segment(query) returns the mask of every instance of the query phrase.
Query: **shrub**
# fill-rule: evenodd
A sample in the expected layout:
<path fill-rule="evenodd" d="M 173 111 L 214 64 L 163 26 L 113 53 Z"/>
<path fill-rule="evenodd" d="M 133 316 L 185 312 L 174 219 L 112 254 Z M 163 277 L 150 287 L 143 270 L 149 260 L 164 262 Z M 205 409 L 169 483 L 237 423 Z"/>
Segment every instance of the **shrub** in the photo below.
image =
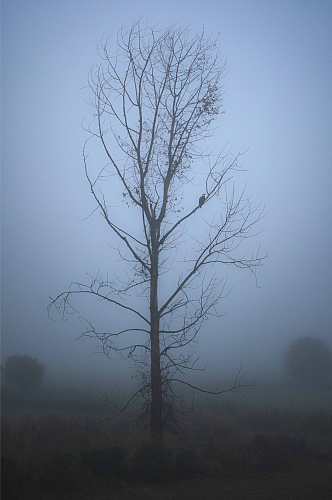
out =
<path fill-rule="evenodd" d="M 122 473 L 126 470 L 126 464 L 125 460 L 128 452 L 123 448 L 119 447 L 110 447 L 103 449 L 92 449 L 84 451 L 80 455 L 82 463 L 88 467 L 95 476 L 105 477 L 113 475 L 118 475 Z"/>
<path fill-rule="evenodd" d="M 132 461 L 132 467 L 134 475 L 142 479 L 157 480 L 164 478 L 172 471 L 172 455 L 171 451 L 164 447 L 159 447 L 153 444 L 143 442 L 134 455 Z"/>
<path fill-rule="evenodd" d="M 256 434 L 254 437 L 249 449 L 250 454 L 257 455 L 259 454 L 262 458 L 261 464 L 256 465 L 255 469 L 263 471 L 276 471 L 285 468 L 289 468 L 291 464 L 298 461 L 306 455 L 307 451 L 306 443 L 304 438 L 295 438 L 283 434 L 276 436 L 270 436 L 263 434 Z"/>
<path fill-rule="evenodd" d="M 226 469 L 242 473 L 259 472 L 273 472 L 290 469 L 297 463 L 303 459 L 311 457 L 311 451 L 306 445 L 305 438 L 296 438 L 283 434 L 274 435 L 259 433 L 254 436 L 249 444 L 229 444 L 224 447 L 218 458 L 218 462 Z"/>
<path fill-rule="evenodd" d="M 193 449 L 183 450 L 176 458 L 175 461 L 175 469 L 177 473 L 182 477 L 194 477 L 200 473 L 200 469 L 201 461 L 199 457 Z"/>

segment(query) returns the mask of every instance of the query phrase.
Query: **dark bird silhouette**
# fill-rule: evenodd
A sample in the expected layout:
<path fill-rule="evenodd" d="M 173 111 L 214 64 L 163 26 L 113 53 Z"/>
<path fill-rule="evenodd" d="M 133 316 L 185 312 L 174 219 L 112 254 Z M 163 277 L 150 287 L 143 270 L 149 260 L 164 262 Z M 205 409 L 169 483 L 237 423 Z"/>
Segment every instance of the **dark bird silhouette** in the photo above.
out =
<path fill-rule="evenodd" d="M 203 194 L 199 199 L 199 207 L 200 209 L 203 205 L 205 201 L 205 194 Z"/>

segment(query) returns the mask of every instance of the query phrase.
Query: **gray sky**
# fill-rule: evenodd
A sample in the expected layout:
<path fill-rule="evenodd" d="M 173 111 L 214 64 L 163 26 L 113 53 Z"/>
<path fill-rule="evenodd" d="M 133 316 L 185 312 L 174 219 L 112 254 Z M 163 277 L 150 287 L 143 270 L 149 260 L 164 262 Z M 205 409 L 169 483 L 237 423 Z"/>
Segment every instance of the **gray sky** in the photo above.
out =
<path fill-rule="evenodd" d="M 261 226 L 266 230 L 251 242 L 254 250 L 260 242 L 268 257 L 258 274 L 259 287 L 244 271 L 220 270 L 220 276 L 229 274 L 229 284 L 234 286 L 232 293 L 220 303 L 220 312 L 228 312 L 223 318 L 206 323 L 200 335 L 199 351 L 212 374 L 224 367 L 236 369 L 242 360 L 247 368 L 279 365 L 281 353 L 294 338 L 308 333 L 319 336 L 331 343 L 332 307 L 332 196 L 332 101 L 331 97 L 332 65 L 332 3 L 328 0 L 270 0 L 138 1 L 74 0 L 2 0 L 2 360 L 14 352 L 39 357 L 51 374 L 61 363 L 62 379 L 84 373 L 92 382 L 106 372 L 112 381 L 131 376 L 125 364 L 94 354 L 96 341 L 75 341 L 85 326 L 74 316 L 64 322 L 53 313 L 54 322 L 48 319 L 46 309 L 50 298 L 65 290 L 72 280 L 83 281 L 86 273 L 93 273 L 100 269 L 111 272 L 117 264 L 109 246 L 115 241 L 98 214 L 82 221 L 95 208 L 83 171 L 82 148 L 87 135 L 81 128 L 81 120 L 91 118 L 91 108 L 85 103 L 87 74 L 98 58 L 96 48 L 103 34 L 108 35 L 142 16 L 144 21 L 162 28 L 174 22 L 185 24 L 219 36 L 221 53 L 227 60 L 228 73 L 224 80 L 224 115 L 219 116 L 213 144 L 216 151 L 228 141 L 234 153 L 248 151 L 241 159 L 241 166 L 249 171 L 237 176 L 239 188 L 247 181 L 247 192 L 256 203 L 264 202 L 267 214 Z M 84 311 L 107 321 L 109 313 L 94 303 Z M 100 151 L 100 167 L 105 163 Z"/>

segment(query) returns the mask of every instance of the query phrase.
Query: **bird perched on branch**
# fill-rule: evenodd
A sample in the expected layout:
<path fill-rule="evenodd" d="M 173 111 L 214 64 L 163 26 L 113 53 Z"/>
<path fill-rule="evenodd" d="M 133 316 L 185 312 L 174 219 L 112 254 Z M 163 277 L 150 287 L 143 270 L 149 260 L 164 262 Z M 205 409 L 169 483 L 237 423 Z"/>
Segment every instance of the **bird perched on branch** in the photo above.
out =
<path fill-rule="evenodd" d="M 205 199 L 205 194 L 203 194 L 199 199 L 199 208 L 201 208 L 204 203 L 206 198 Z"/>

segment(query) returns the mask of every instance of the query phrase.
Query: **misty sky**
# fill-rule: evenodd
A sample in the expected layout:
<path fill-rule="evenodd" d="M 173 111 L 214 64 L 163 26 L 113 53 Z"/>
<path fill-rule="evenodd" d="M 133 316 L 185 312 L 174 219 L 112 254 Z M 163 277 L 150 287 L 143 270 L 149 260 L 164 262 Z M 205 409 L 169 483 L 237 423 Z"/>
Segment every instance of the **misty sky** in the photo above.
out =
<path fill-rule="evenodd" d="M 63 381 L 83 375 L 95 385 L 98 376 L 106 373 L 112 383 L 131 374 L 124 363 L 95 353 L 96 340 L 76 340 L 85 327 L 75 315 L 64 322 L 53 312 L 53 322 L 47 316 L 48 299 L 65 290 L 71 281 L 84 281 L 87 273 L 93 274 L 99 269 L 112 272 L 117 264 L 110 246 L 116 242 L 98 213 L 83 221 L 95 207 L 84 175 L 82 149 L 88 134 L 81 128 L 82 119 L 91 119 L 92 109 L 85 103 L 87 75 L 93 64 L 99 61 L 96 48 L 102 36 L 117 32 L 122 25 L 128 26 L 139 18 L 162 29 L 172 23 L 191 24 L 193 29 L 205 28 L 207 34 L 219 35 L 221 53 L 227 60 L 228 73 L 223 80 L 225 113 L 218 118 L 212 146 L 217 151 L 227 142 L 235 153 L 247 151 L 240 164 L 246 170 L 235 178 L 240 190 L 243 184 L 255 203 L 265 204 L 267 214 L 259 227 L 265 231 L 250 242 L 254 251 L 259 244 L 268 257 L 258 272 L 258 284 L 244 271 L 219 268 L 220 277 L 227 276 L 232 292 L 219 304 L 219 311 L 228 315 L 206 323 L 200 335 L 199 351 L 211 375 L 225 368 L 236 369 L 242 361 L 248 370 L 280 366 L 280 356 L 292 340 L 304 334 L 317 335 L 332 344 L 332 97 L 332 2 L 328 0 L 178 0 L 160 1 L 106 0 L 2 0 L 2 360 L 14 353 L 32 355 L 44 363 L 50 376 L 58 367 Z M 85 312 L 105 322 L 114 314 L 95 304 L 84 305 Z M 100 169 L 106 161 L 100 149 Z"/>

